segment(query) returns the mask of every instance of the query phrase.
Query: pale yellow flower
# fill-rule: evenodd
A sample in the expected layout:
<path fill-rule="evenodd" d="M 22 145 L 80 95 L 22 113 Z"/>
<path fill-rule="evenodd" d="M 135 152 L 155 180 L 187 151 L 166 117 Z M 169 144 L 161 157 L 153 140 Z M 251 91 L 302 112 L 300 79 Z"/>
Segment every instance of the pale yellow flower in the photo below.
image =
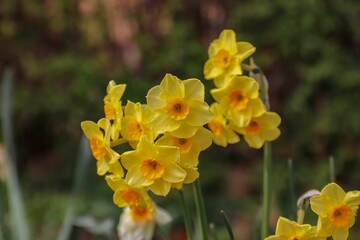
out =
<path fill-rule="evenodd" d="M 207 124 L 208 128 L 212 131 L 213 136 L 213 140 L 215 144 L 225 147 L 229 144 L 233 144 L 238 142 L 240 141 L 240 137 L 236 134 L 229 123 L 229 121 L 225 118 L 226 112 L 226 110 L 219 104 L 215 102 L 215 103 L 211 104 L 210 108 L 214 115 L 212 120 Z"/>
<path fill-rule="evenodd" d="M 324 187 L 318 196 L 313 196 L 310 200 L 311 208 L 318 216 L 319 214 L 317 229 L 317 235 L 327 237 L 331 236 L 335 240 L 347 240 L 349 233 L 349 229 L 354 225 L 355 219 L 356 214 L 360 204 L 360 191 L 351 191 L 346 193 L 342 188 L 335 183 L 330 183 Z"/>
<path fill-rule="evenodd" d="M 240 128 L 234 127 L 234 130 L 243 135 L 245 140 L 251 148 L 261 148 L 266 141 L 272 141 L 276 139 L 280 136 L 280 131 L 278 127 L 281 122 L 281 118 L 277 113 L 273 112 L 266 112 L 258 117 L 252 118 L 247 126 Z"/>
<path fill-rule="evenodd" d="M 234 126 L 239 127 L 243 127 L 249 124 L 251 118 L 260 116 L 265 112 L 265 108 L 262 102 L 259 98 L 259 84 L 253 79 L 249 77 L 243 76 L 235 76 L 230 79 L 228 84 L 222 88 L 219 88 L 211 90 L 211 94 L 216 101 L 223 107 L 226 114 L 226 118 L 230 120 Z"/>
<path fill-rule="evenodd" d="M 205 79 L 214 79 L 214 82 L 217 87 L 220 87 L 226 84 L 229 78 L 235 75 L 242 75 L 241 62 L 251 55 L 255 52 L 255 47 L 247 42 L 236 42 L 236 35 L 234 31 L 226 29 L 222 31 L 218 39 L 214 40 L 210 45 L 208 51 L 209 58 L 206 62 L 204 67 L 204 71 Z"/>
<path fill-rule="evenodd" d="M 122 164 L 128 171 L 126 177 L 127 183 L 132 186 L 137 188 L 148 187 L 154 194 L 159 195 L 166 196 L 170 190 L 172 183 L 182 182 L 187 174 L 178 164 L 180 156 L 179 148 L 171 146 L 155 145 L 152 140 L 148 140 L 147 136 L 143 136 L 140 140 L 136 149 L 136 150 L 126 152 L 122 154 L 121 159 Z"/>
<path fill-rule="evenodd" d="M 299 224 L 295 222 L 282 217 L 280 217 L 277 223 L 275 235 L 270 236 L 265 239 L 266 240 L 325 240 L 325 238 L 316 236 L 316 227 L 312 227 L 311 225 L 307 224 Z"/>
<path fill-rule="evenodd" d="M 202 127 L 200 127 L 191 138 L 179 138 L 174 136 L 170 133 L 165 133 L 157 142 L 158 145 L 166 145 L 171 146 L 178 147 L 180 152 L 180 158 L 178 164 L 181 167 L 186 171 L 186 176 L 182 182 L 174 183 L 171 186 L 180 189 L 182 188 L 183 184 L 188 184 L 193 182 L 199 177 L 199 173 L 197 167 L 199 162 L 199 158 L 200 152 L 206 149 L 211 145 L 212 141 L 212 135 L 210 131 Z"/>
<path fill-rule="evenodd" d="M 153 203 L 147 192 L 146 188 L 136 188 L 129 185 L 124 178 L 118 176 L 112 175 L 107 175 L 105 178 L 108 185 L 114 191 L 113 200 L 116 205 L 120 207 L 126 207 L 124 206 L 135 207 L 145 207 L 151 210 L 153 207 Z"/>
<path fill-rule="evenodd" d="M 204 86 L 199 79 L 188 79 L 183 81 L 170 74 L 166 74 L 160 85 L 156 86 L 149 90 L 147 97 L 147 103 L 150 109 L 154 111 L 154 115 L 152 121 L 154 133 L 161 134 L 167 132 L 171 132 L 175 137 L 186 138 L 191 137 L 198 129 L 210 121 L 212 114 L 207 103 L 204 100 Z"/>
<path fill-rule="evenodd" d="M 103 175 L 108 172 L 112 172 L 113 174 L 123 176 L 123 170 L 119 162 L 120 155 L 115 151 L 111 149 L 110 144 L 110 134 L 111 124 L 109 120 L 105 118 L 101 118 L 97 124 L 91 121 L 84 121 L 81 123 L 81 127 L 85 135 L 90 141 L 90 147 L 94 157 L 97 161 L 97 172 L 99 175 Z"/>
<path fill-rule="evenodd" d="M 128 101 L 125 107 L 125 114 L 121 121 L 121 133 L 122 137 L 128 140 L 130 145 L 135 149 L 138 142 L 143 135 L 145 135 L 152 139 L 155 139 L 154 133 L 151 128 L 150 123 L 152 119 L 152 113 L 147 105 L 143 105 L 139 103 L 135 103 Z"/>
<path fill-rule="evenodd" d="M 104 98 L 104 110 L 106 119 L 114 121 L 114 125 L 119 132 L 121 129 L 121 119 L 123 115 L 122 105 L 121 98 L 125 90 L 126 86 L 126 84 L 120 84 L 116 85 L 115 81 L 111 80 L 108 84 L 107 89 L 107 94 Z M 115 137 L 112 138 L 115 139 Z"/>

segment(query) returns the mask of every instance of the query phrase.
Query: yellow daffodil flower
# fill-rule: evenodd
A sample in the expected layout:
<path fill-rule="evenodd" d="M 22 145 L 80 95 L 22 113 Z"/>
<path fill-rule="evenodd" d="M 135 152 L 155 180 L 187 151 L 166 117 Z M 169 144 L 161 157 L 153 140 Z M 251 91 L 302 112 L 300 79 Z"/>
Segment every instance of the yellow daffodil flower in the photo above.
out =
<path fill-rule="evenodd" d="M 236 35 L 234 31 L 226 29 L 222 31 L 218 39 L 214 40 L 210 45 L 208 51 L 209 58 L 206 62 L 204 67 L 204 71 L 205 79 L 214 79 L 214 84 L 218 87 L 225 85 L 229 77 L 236 75 L 242 75 L 241 62 L 250 56 L 255 52 L 255 47 L 247 42 L 236 42 Z"/>
<path fill-rule="evenodd" d="M 119 239 L 124 240 L 151 240 L 153 237 L 156 224 L 160 225 L 164 225 L 169 223 L 172 219 L 171 215 L 165 210 L 159 207 L 155 206 L 154 210 L 149 209 L 145 207 L 134 207 L 132 208 L 126 207 L 120 217 L 119 223 L 117 227 L 118 235 Z"/>
<path fill-rule="evenodd" d="M 178 147 L 180 151 L 180 156 L 179 165 L 187 166 L 192 167 L 198 165 L 198 160 L 200 152 L 206 149 L 211 145 L 212 141 L 212 135 L 210 131 L 202 127 L 195 132 L 195 133 L 192 137 L 186 138 L 181 138 L 174 136 L 170 133 L 165 133 L 157 142 L 158 145 L 164 145 Z"/>
<path fill-rule="evenodd" d="M 210 131 L 202 127 L 195 132 L 194 136 L 187 138 L 179 138 L 174 136 L 170 133 L 165 133 L 157 142 L 158 145 L 166 145 L 171 146 L 178 147 L 180 151 L 180 159 L 178 165 L 186 171 L 186 175 L 185 179 L 181 182 L 177 183 L 173 183 L 172 186 L 178 189 L 182 189 L 183 184 L 188 184 L 193 182 L 199 177 L 199 173 L 197 167 L 199 159 L 200 152 L 206 149 L 211 145 L 212 141 L 212 135 Z"/>
<path fill-rule="evenodd" d="M 135 149 L 138 142 L 143 135 L 147 135 L 149 138 L 154 139 L 155 137 L 150 125 L 151 117 L 152 117 L 152 113 L 149 108 L 145 105 L 141 105 L 140 103 L 134 103 L 129 100 L 125 107 L 125 114 L 121 121 L 121 133 L 123 137 L 128 140 L 130 145 Z"/>
<path fill-rule="evenodd" d="M 170 146 L 156 145 L 145 136 L 142 136 L 137 146 L 136 150 L 126 152 L 122 154 L 121 159 L 122 164 L 128 171 L 126 177 L 128 184 L 135 187 L 148 187 L 154 194 L 159 195 L 166 196 L 170 190 L 172 183 L 182 182 L 187 174 L 177 163 L 180 157 L 180 150 L 176 147 Z"/>
<path fill-rule="evenodd" d="M 330 183 L 324 187 L 318 196 L 314 196 L 310 198 L 311 209 L 319 216 L 318 220 L 317 233 L 320 236 L 328 237 L 331 236 L 335 240 L 347 240 L 349 233 L 349 229 L 354 225 L 356 213 L 359 207 L 360 203 L 360 191 L 351 191 L 346 193 L 342 188 L 335 183 Z"/>
<path fill-rule="evenodd" d="M 234 130 L 243 135 L 245 140 L 251 148 L 257 148 L 257 149 L 262 147 L 265 141 L 272 141 L 280 136 L 280 131 L 278 128 L 281 122 L 281 118 L 277 113 L 273 112 L 266 112 L 258 117 L 252 118 L 247 126 L 240 128 L 234 127 Z"/>
<path fill-rule="evenodd" d="M 97 161 L 97 171 L 98 175 L 103 175 L 107 172 L 111 172 L 116 175 L 123 176 L 124 172 L 118 160 L 120 157 L 118 153 L 111 149 L 110 144 L 110 134 L 111 124 L 108 119 L 103 118 L 98 121 L 97 124 L 91 121 L 84 121 L 81 123 L 81 127 L 85 135 L 90 141 L 90 147 L 94 157 Z"/>
<path fill-rule="evenodd" d="M 229 144 L 233 144 L 238 142 L 240 141 L 240 137 L 235 133 L 229 124 L 227 119 L 225 117 L 225 109 L 219 104 L 215 102 L 210 107 L 210 108 L 214 115 L 212 120 L 207 124 L 208 128 L 212 131 L 213 136 L 213 140 L 215 144 L 225 147 Z"/>
<path fill-rule="evenodd" d="M 151 210 L 153 207 L 153 203 L 147 192 L 146 188 L 135 188 L 127 184 L 126 180 L 121 177 L 113 175 L 107 175 L 105 178 L 108 185 L 114 191 L 113 200 L 116 205 L 120 207 L 124 207 L 128 206 L 132 208 L 133 207 L 146 207 Z"/>
<path fill-rule="evenodd" d="M 227 118 L 231 120 L 233 124 L 237 127 L 243 127 L 248 125 L 252 117 L 257 117 L 265 112 L 265 108 L 262 102 L 259 98 L 259 84 L 253 79 L 249 77 L 243 76 L 234 76 L 225 87 L 211 90 L 212 97 L 227 111 Z"/>
<path fill-rule="evenodd" d="M 325 238 L 323 237 L 317 237 L 316 234 L 316 227 L 312 227 L 311 225 L 307 224 L 298 224 L 295 222 L 282 217 L 280 217 L 277 223 L 275 235 L 270 236 L 265 239 L 266 240 L 325 240 Z"/>
<path fill-rule="evenodd" d="M 107 94 L 104 98 L 104 110 L 106 119 L 115 121 L 114 122 L 114 124 L 117 130 L 121 131 L 121 119 L 123 115 L 123 113 L 121 99 L 126 87 L 126 84 L 118 84 L 117 86 L 114 80 L 110 81 L 107 87 Z"/>
<path fill-rule="evenodd" d="M 204 85 L 197 79 L 189 79 L 183 81 L 170 74 L 166 74 L 160 85 L 156 86 L 149 90 L 147 97 L 147 103 L 150 109 L 154 111 L 154 114 L 152 123 L 154 132 L 160 134 L 167 132 L 172 132 L 173 135 L 180 138 L 188 138 L 195 134 L 197 129 L 210 121 L 212 114 L 207 103 L 204 100 Z"/>

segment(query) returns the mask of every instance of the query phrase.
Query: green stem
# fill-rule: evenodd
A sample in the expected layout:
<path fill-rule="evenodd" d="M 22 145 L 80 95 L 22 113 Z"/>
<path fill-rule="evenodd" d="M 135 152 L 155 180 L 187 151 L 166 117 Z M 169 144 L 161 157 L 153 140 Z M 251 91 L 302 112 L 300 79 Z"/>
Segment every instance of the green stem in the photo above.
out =
<path fill-rule="evenodd" d="M 295 183 L 294 178 L 293 163 L 293 159 L 289 158 L 291 159 L 288 159 L 288 175 L 289 185 L 290 203 L 290 219 L 293 220 L 295 219 L 294 215 L 296 211 L 296 207 L 295 192 L 295 186 L 294 188 Z"/>
<path fill-rule="evenodd" d="M 192 228 L 190 216 L 188 207 L 185 200 L 183 190 L 179 190 L 178 192 L 179 192 L 180 199 L 183 215 L 186 232 L 187 238 L 188 240 L 192 240 Z"/>
<path fill-rule="evenodd" d="M 192 184 L 194 192 L 196 208 L 197 208 L 197 213 L 199 224 L 201 228 L 202 238 L 200 239 L 204 240 L 208 240 L 208 226 L 207 222 L 206 215 L 203 198 L 201 192 L 199 179 Z"/>
<path fill-rule="evenodd" d="M 221 212 L 223 219 L 224 222 L 229 235 L 230 240 L 234 240 L 234 236 L 231 225 L 230 221 L 226 214 L 223 210 L 219 211 Z"/>
<path fill-rule="evenodd" d="M 269 142 L 265 142 L 264 147 L 264 158 L 263 179 L 263 206 L 262 223 L 262 227 L 261 231 L 262 235 L 261 234 L 263 240 L 264 239 L 268 236 L 269 223 L 271 203 L 271 193 L 270 189 L 271 183 L 271 154 L 272 156 L 271 149 L 271 143 Z"/>

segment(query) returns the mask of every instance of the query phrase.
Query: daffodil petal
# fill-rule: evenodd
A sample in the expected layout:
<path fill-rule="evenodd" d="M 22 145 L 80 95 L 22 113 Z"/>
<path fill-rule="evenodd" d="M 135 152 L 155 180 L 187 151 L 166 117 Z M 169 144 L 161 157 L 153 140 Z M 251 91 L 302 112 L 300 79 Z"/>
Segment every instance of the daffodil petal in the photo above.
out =
<path fill-rule="evenodd" d="M 204 101 L 205 90 L 203 85 L 200 80 L 196 79 L 188 79 L 183 81 L 185 89 L 185 95 L 184 100 L 187 101 L 191 99 L 195 99 L 200 101 Z"/>
<path fill-rule="evenodd" d="M 162 179 L 156 179 L 153 184 L 152 183 L 149 187 L 152 192 L 157 195 L 164 196 L 166 196 L 169 192 L 171 188 L 171 183 L 167 182 Z"/>
<path fill-rule="evenodd" d="M 334 228 L 332 231 L 332 236 L 333 240 L 346 240 L 348 238 L 349 234 L 349 229 L 347 228 Z"/>
<path fill-rule="evenodd" d="M 162 176 L 165 181 L 172 183 L 180 182 L 183 181 L 186 175 L 186 171 L 184 170 L 174 162 L 168 162 L 165 167 L 166 168 L 164 173 L 163 176 Z"/>
<path fill-rule="evenodd" d="M 237 42 L 238 54 L 236 54 L 240 57 L 241 61 L 252 55 L 255 51 L 256 49 L 253 45 L 248 42 Z"/>
<path fill-rule="evenodd" d="M 130 168 L 126 176 L 126 179 L 129 185 L 136 187 L 144 187 L 153 184 L 154 180 L 151 180 L 147 178 L 145 178 L 139 169 L 138 166 L 132 166 L 134 167 Z"/>
<path fill-rule="evenodd" d="M 327 185 L 326 185 L 321 192 L 321 194 L 327 195 L 335 205 L 339 205 L 343 203 L 346 194 L 345 192 L 340 186 L 335 183 L 331 183 Z"/>
<path fill-rule="evenodd" d="M 103 135 L 99 128 L 99 126 L 95 123 L 91 121 L 84 121 L 82 122 L 81 123 L 81 127 L 86 137 L 91 140 L 92 139 L 102 139 L 103 137 Z"/>
<path fill-rule="evenodd" d="M 148 106 L 152 109 L 156 109 L 165 107 L 166 105 L 166 103 L 159 98 L 160 92 L 160 87 L 158 86 L 154 86 L 156 87 L 151 88 L 148 92 L 146 97 Z"/>

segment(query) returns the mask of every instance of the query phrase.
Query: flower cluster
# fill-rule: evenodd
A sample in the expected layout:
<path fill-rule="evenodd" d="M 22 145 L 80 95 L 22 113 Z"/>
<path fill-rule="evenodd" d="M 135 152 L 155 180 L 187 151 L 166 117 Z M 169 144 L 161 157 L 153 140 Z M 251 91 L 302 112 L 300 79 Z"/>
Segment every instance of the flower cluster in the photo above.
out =
<path fill-rule="evenodd" d="M 203 127 L 211 120 L 213 115 L 208 104 L 204 100 L 205 91 L 204 86 L 199 79 L 192 79 L 182 80 L 170 74 L 166 74 L 161 83 L 148 91 L 146 104 L 136 103 L 129 101 L 123 106 L 121 99 L 126 87 L 125 83 L 116 85 L 114 81 L 110 81 L 107 88 L 107 94 L 104 98 L 104 108 L 105 116 L 96 123 L 91 121 L 83 121 L 81 125 L 83 132 L 90 141 L 90 146 L 97 165 L 97 173 L 101 176 L 105 176 L 106 182 L 114 192 L 113 199 L 114 203 L 120 207 L 126 207 L 126 213 L 130 214 L 135 222 L 148 222 L 154 219 L 156 215 L 156 209 L 148 192 L 149 191 L 156 195 L 166 196 L 172 188 L 182 189 L 183 185 L 194 182 L 199 176 L 198 167 L 200 153 L 212 144 L 212 133 Z M 119 152 L 117 146 L 127 142 L 131 150 Z"/>
<path fill-rule="evenodd" d="M 335 240 L 347 240 L 349 233 L 349 229 L 355 224 L 355 217 L 360 204 L 360 191 L 351 191 L 346 193 L 342 188 L 335 183 L 330 183 L 321 190 L 320 194 L 311 197 L 310 200 L 311 209 L 319 216 L 317 226 L 312 226 L 308 224 L 302 224 L 302 221 L 294 222 L 284 218 L 280 217 L 277 224 L 275 235 L 266 238 L 266 240 L 281 240 L 285 239 L 300 240 L 324 240 L 330 236 Z"/>
<path fill-rule="evenodd" d="M 215 101 L 211 106 L 214 116 L 208 125 L 213 134 L 213 139 L 215 144 L 225 147 L 229 144 L 233 144 L 240 141 L 239 134 L 243 136 L 248 145 L 253 148 L 261 148 L 265 141 L 272 141 L 279 137 L 280 133 L 278 127 L 282 119 L 274 112 L 269 112 L 266 108 L 264 102 L 260 97 L 260 92 L 264 93 L 265 89 L 259 88 L 264 85 L 265 76 L 258 81 L 254 78 L 243 75 L 243 68 L 242 62 L 255 52 L 255 47 L 247 42 L 236 42 L 236 36 L 234 31 L 230 30 L 223 30 L 218 38 L 211 43 L 208 52 L 209 58 L 206 62 L 204 68 L 205 79 L 213 80 L 216 88 L 211 90 L 211 94 Z M 252 72 L 250 65 L 245 65 L 249 69 L 250 75 Z"/>

